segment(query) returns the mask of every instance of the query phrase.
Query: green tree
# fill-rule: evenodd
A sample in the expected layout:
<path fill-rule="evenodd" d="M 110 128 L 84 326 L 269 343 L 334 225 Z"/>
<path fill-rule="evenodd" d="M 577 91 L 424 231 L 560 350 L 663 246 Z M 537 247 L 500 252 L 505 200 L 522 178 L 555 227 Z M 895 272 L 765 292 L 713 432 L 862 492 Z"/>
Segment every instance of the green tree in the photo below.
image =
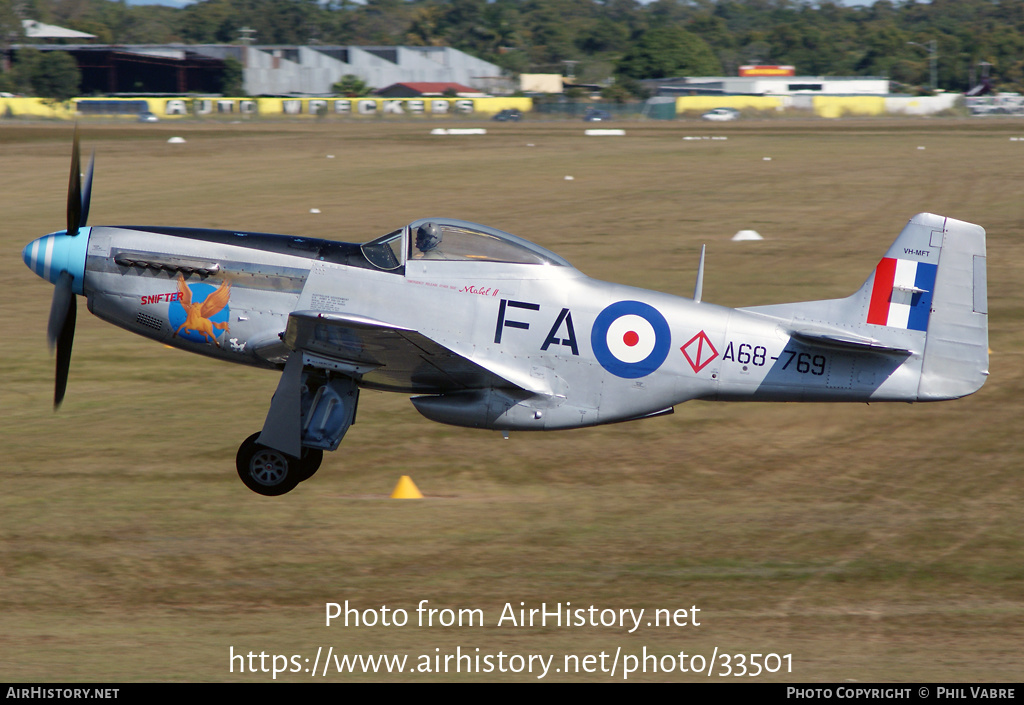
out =
<path fill-rule="evenodd" d="M 24 40 L 21 22 L 14 8 L 12 0 L 0 0 L 0 57 L 6 57 L 10 43 L 20 43 Z M 12 92 L 18 90 L 13 72 L 9 73 L 3 70 L 3 61 L 0 59 L 0 92 Z"/>
<path fill-rule="evenodd" d="M 628 88 L 620 82 L 615 82 L 601 90 L 601 98 L 605 101 L 621 104 L 626 103 L 634 99 L 634 96 Z"/>
<path fill-rule="evenodd" d="M 258 44 L 398 44 L 451 46 L 515 72 L 558 72 L 573 60 L 576 76 L 597 83 L 608 76 L 608 66 L 617 65 L 617 77 L 653 78 L 672 75 L 735 74 L 739 65 L 755 60 L 794 65 L 798 73 L 830 75 L 883 74 L 912 86 L 929 82 L 928 53 L 905 43 L 938 41 L 938 79 L 940 87 L 953 90 L 967 88 L 981 61 L 990 61 L 995 84 L 1019 87 L 1024 79 L 1024 0 L 875 0 L 870 5 L 847 7 L 838 0 L 513 0 L 197 0 L 184 8 L 128 4 L 129 0 L 0 0 L 0 45 L 26 42 L 19 33 L 21 16 L 87 31 L 110 43 L 239 43 L 239 27 L 253 27 Z M 27 77 L 15 77 L 13 70 L 3 81 L 8 87 L 16 83 L 25 91 L 35 91 Z"/>
<path fill-rule="evenodd" d="M 410 27 L 413 6 L 402 0 L 368 0 L 354 11 L 356 19 L 351 30 L 356 34 L 352 39 L 353 43 L 387 45 L 400 44 Z"/>
<path fill-rule="evenodd" d="M 627 27 L 621 23 L 617 23 L 608 18 L 601 18 L 596 24 L 580 32 L 577 36 L 576 42 L 580 49 L 589 54 L 613 51 L 623 51 L 630 46 L 630 37 Z"/>
<path fill-rule="evenodd" d="M 229 56 L 224 59 L 224 70 L 221 76 L 221 94 L 227 96 L 241 96 L 245 94 L 244 89 L 244 70 L 240 61 L 232 56 Z"/>
<path fill-rule="evenodd" d="M 14 69 L 16 82 L 22 89 L 37 96 L 59 100 L 66 100 L 78 94 L 81 78 L 77 64 L 71 55 L 62 51 L 54 51 L 42 52 L 36 49 L 24 49 L 19 51 Z"/>
<path fill-rule="evenodd" d="M 14 2 L 11 0 L 0 0 L 0 48 L 6 49 L 8 43 L 20 43 L 23 39 L 23 33 L 20 19 L 15 11 Z"/>
<path fill-rule="evenodd" d="M 635 79 L 658 78 L 687 75 L 715 75 L 721 73 L 721 65 L 708 45 L 701 38 L 678 27 L 658 27 L 645 32 L 637 43 L 618 63 L 618 72 Z"/>
<path fill-rule="evenodd" d="M 228 0 L 204 0 L 190 5 L 182 10 L 178 23 L 180 32 L 187 43 L 221 43 L 232 42 L 237 39 L 237 28 L 241 26 L 238 21 L 235 10 Z"/>
<path fill-rule="evenodd" d="M 589 91 L 581 87 L 575 86 L 571 86 L 564 89 L 564 97 L 571 102 L 579 102 L 589 99 L 590 93 Z"/>
<path fill-rule="evenodd" d="M 368 95 L 372 89 L 363 81 L 359 77 L 352 74 L 346 74 L 338 81 L 332 85 L 332 91 L 336 94 L 352 97 L 358 97 Z"/>
<path fill-rule="evenodd" d="M 413 12 L 410 27 L 405 36 L 405 43 L 414 46 L 442 46 L 446 43 L 440 31 L 440 27 L 442 19 L 442 8 L 436 5 L 420 5 Z"/>

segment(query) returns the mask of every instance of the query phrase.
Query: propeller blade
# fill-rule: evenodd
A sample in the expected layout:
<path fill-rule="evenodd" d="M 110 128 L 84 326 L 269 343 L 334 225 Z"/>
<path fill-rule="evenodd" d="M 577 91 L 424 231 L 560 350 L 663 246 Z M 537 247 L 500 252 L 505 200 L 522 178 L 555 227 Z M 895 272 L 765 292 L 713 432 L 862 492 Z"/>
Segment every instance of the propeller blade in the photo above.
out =
<path fill-rule="evenodd" d="M 55 285 L 47 331 L 49 345 L 51 352 L 63 331 L 70 308 L 73 304 L 75 298 L 72 289 L 72 283 L 73 277 L 66 271 L 62 271 Z"/>
<path fill-rule="evenodd" d="M 91 189 L 95 158 L 95 151 L 93 151 L 86 174 L 81 196 L 81 213 L 79 226 L 84 227 L 87 223 L 91 197 Z"/>
<path fill-rule="evenodd" d="M 67 235 L 76 236 L 82 219 L 82 188 L 80 168 L 79 132 L 76 124 L 74 136 L 67 204 Z"/>
<path fill-rule="evenodd" d="M 93 176 L 95 156 L 95 151 L 91 156 L 84 183 L 80 169 L 80 158 L 79 133 L 76 125 L 74 137 L 67 205 L 67 232 L 70 237 L 78 234 L 80 228 L 86 226 L 91 199 L 91 187 Z"/>
<path fill-rule="evenodd" d="M 72 276 L 66 271 L 62 271 L 56 282 L 47 331 L 50 350 L 57 349 L 54 406 L 55 410 L 59 407 L 64 397 L 67 381 L 77 313 L 77 298 L 72 291 Z"/>
<path fill-rule="evenodd" d="M 72 295 L 66 316 L 57 341 L 56 370 L 55 379 L 54 410 L 58 409 L 64 399 L 68 376 L 77 314 L 77 297 Z"/>

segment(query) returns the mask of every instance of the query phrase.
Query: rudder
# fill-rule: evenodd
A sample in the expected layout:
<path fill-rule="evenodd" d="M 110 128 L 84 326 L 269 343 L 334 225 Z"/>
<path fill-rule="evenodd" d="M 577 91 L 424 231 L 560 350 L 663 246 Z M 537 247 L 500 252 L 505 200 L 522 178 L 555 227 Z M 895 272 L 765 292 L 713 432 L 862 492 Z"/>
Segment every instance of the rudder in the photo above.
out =
<path fill-rule="evenodd" d="M 984 228 L 946 217 L 942 233 L 943 237 L 940 260 L 935 285 L 919 391 L 919 400 L 933 400 L 963 397 L 976 391 L 983 385 L 989 373 L 986 253 Z"/>

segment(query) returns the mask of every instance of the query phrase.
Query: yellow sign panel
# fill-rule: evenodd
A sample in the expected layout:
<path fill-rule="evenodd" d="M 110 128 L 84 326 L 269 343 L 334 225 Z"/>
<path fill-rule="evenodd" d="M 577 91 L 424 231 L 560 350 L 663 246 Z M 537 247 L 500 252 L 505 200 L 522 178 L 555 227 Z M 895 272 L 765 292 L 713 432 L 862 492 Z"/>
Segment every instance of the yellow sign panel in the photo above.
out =
<path fill-rule="evenodd" d="M 765 65 L 748 65 L 739 67 L 739 76 L 743 77 L 762 76 L 795 76 L 795 66 Z"/>
<path fill-rule="evenodd" d="M 11 117 L 29 116 L 72 119 L 91 116 L 131 117 L 150 112 L 158 118 L 232 116 L 361 117 L 451 117 L 494 114 L 509 108 L 530 111 L 533 105 L 531 98 L 517 97 L 455 98 L 192 98 L 75 98 L 63 103 L 39 98 L 0 98 L 0 116 Z"/>
<path fill-rule="evenodd" d="M 360 97 L 358 98 L 191 98 L 150 99 L 151 104 L 158 104 L 154 112 L 158 117 L 232 115 L 339 117 L 467 116 L 477 114 L 491 114 L 507 108 L 532 109 L 532 100 L 528 98 L 394 98 Z"/>

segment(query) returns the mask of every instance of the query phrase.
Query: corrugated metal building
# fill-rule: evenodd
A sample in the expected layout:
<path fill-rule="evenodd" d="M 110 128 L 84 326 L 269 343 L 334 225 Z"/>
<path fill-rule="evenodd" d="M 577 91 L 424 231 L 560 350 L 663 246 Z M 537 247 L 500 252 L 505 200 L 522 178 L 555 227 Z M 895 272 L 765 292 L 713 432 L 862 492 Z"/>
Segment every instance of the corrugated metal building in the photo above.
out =
<path fill-rule="evenodd" d="M 243 87 L 248 95 L 326 95 L 331 93 L 333 84 L 346 74 L 355 75 L 372 88 L 382 88 L 396 83 L 421 82 L 459 83 L 485 93 L 512 93 L 514 85 L 498 66 L 449 47 L 351 46 L 139 45 L 36 44 L 31 47 L 43 51 L 64 51 L 72 54 L 83 70 L 83 92 L 217 92 L 208 86 L 219 83 L 209 75 L 222 73 L 225 59 L 232 57 L 243 66 Z M 16 53 L 22 47 L 14 44 L 9 50 Z"/>

